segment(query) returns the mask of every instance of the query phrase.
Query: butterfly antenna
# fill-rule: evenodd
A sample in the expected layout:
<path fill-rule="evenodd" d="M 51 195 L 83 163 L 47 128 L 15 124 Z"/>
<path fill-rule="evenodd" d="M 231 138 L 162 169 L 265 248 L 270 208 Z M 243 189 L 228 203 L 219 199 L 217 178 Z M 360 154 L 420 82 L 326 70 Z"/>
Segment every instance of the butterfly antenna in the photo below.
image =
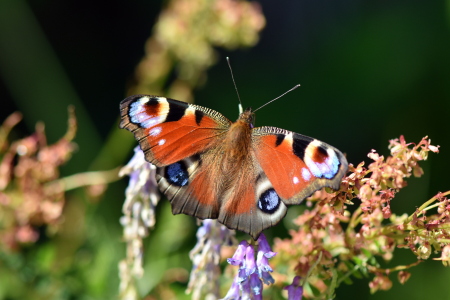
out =
<path fill-rule="evenodd" d="M 238 97 L 239 103 L 239 113 L 242 114 L 243 110 L 242 103 L 240 97 L 235 81 L 232 70 L 229 57 L 226 57 L 226 58 L 230 71 L 233 83 Z"/>
<path fill-rule="evenodd" d="M 252 111 L 255 112 L 258 110 L 271 103 L 282 97 L 288 93 L 298 88 L 299 86 L 300 88 L 300 84 L 295 85 L 293 88 L 292 88 L 281 95 L 270 101 L 266 103 L 258 108 Z"/>

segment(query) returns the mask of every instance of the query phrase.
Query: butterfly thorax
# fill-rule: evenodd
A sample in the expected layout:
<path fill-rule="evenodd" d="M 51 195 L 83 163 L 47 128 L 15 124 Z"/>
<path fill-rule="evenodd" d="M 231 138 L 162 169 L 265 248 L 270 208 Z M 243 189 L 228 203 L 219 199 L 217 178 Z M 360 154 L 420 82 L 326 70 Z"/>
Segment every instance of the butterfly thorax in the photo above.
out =
<path fill-rule="evenodd" d="M 233 192 L 229 189 L 236 186 L 237 182 L 242 181 L 242 177 L 247 177 L 250 175 L 245 172 L 237 173 L 239 169 L 250 170 L 253 168 L 245 167 L 251 165 L 251 129 L 250 124 L 240 118 L 236 122 L 232 123 L 226 132 L 224 139 L 221 141 L 219 146 L 213 151 L 211 156 L 205 159 L 211 158 L 211 162 L 215 162 L 210 164 L 217 167 L 209 169 L 209 178 L 215 178 L 212 189 L 219 199 Z"/>
<path fill-rule="evenodd" d="M 239 164 L 248 157 L 249 152 L 251 145 L 251 129 L 250 124 L 240 118 L 231 125 L 226 135 L 224 146 L 224 150 L 225 160 L 230 163 L 235 164 Z M 246 113 L 244 112 L 241 116 Z"/>

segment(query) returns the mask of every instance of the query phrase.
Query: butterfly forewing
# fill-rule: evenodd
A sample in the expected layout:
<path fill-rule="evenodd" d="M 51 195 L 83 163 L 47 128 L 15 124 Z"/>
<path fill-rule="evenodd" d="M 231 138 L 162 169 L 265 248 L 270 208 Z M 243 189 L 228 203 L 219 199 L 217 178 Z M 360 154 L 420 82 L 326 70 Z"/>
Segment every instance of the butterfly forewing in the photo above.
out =
<path fill-rule="evenodd" d="M 286 204 L 297 204 L 317 190 L 324 187 L 330 187 L 334 189 L 338 189 L 341 181 L 348 168 L 347 160 L 341 152 L 335 148 L 327 144 L 312 138 L 282 129 L 271 127 L 261 127 L 253 129 L 253 137 L 256 158 L 278 194 Z"/>
<path fill-rule="evenodd" d="M 212 110 L 202 107 L 167 98 L 147 95 L 137 95 L 126 98 L 121 104 L 121 110 L 122 120 L 120 127 L 125 128 L 134 133 L 136 139 L 139 141 L 141 148 L 144 152 L 148 161 L 158 166 L 163 166 L 171 164 L 193 155 L 201 153 L 214 146 L 218 140 L 218 136 L 223 135 L 227 128 L 230 126 L 231 122 L 220 114 Z"/>

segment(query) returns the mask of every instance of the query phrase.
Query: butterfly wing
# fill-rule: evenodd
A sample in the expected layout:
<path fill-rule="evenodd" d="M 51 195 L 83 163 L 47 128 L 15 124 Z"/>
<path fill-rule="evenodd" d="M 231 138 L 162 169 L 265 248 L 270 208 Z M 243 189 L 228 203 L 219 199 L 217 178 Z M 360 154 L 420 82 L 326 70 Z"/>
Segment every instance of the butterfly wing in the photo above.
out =
<path fill-rule="evenodd" d="M 220 205 L 218 220 L 228 227 L 246 232 L 256 239 L 264 229 L 274 226 L 284 217 L 287 211 L 287 205 L 298 204 L 315 191 L 324 187 L 339 188 L 340 183 L 348 168 L 347 160 L 341 152 L 332 146 L 309 137 L 274 127 L 261 127 L 252 129 L 252 144 L 248 159 L 239 165 L 239 172 L 235 171 L 232 187 L 229 192 L 223 195 Z"/>
<path fill-rule="evenodd" d="M 315 191 L 325 187 L 330 187 L 336 190 L 340 187 L 340 183 L 348 168 L 348 164 L 344 155 L 337 149 L 325 143 L 312 138 L 279 128 L 265 126 L 253 129 L 253 140 L 255 157 L 275 190 L 284 203 L 288 205 L 298 204 L 305 198 L 309 196 Z"/>
<path fill-rule="evenodd" d="M 124 128 L 134 133 L 135 138 L 136 138 L 145 154 L 146 160 L 152 163 L 158 167 L 169 165 L 184 159 L 203 152 L 212 147 L 218 136 L 222 135 L 230 125 L 232 123 L 218 112 L 199 106 L 167 98 L 147 95 L 135 95 L 127 98 L 120 103 L 122 120 L 120 124 L 120 128 Z"/>
<path fill-rule="evenodd" d="M 215 155 L 211 155 L 211 149 L 217 149 L 232 122 L 216 111 L 199 106 L 163 97 L 144 95 L 135 95 L 127 98 L 121 102 L 121 112 L 122 120 L 119 126 L 133 132 L 143 151 L 147 161 L 157 166 L 157 180 L 159 188 L 171 202 L 173 214 L 185 213 L 202 219 L 211 218 L 217 218 L 219 214 L 220 204 L 218 197 L 217 185 L 220 180 L 215 178 L 221 174 L 212 175 L 210 171 L 220 157 L 220 151 Z"/>

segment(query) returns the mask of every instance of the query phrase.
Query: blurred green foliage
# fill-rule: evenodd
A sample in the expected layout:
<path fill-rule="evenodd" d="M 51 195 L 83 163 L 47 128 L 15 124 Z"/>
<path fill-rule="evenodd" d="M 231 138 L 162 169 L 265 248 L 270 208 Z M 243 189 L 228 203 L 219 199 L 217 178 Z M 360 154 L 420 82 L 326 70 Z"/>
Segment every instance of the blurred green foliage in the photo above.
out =
<path fill-rule="evenodd" d="M 404 134 L 409 142 L 428 135 L 442 151 L 424 164 L 425 176 L 420 179 L 409 179 L 410 186 L 401 191 L 392 203 L 393 213 L 410 212 L 438 191 L 448 190 L 450 162 L 447 152 L 450 147 L 448 116 L 450 109 L 450 1 L 366 1 L 266 1 L 260 2 L 267 23 L 257 47 L 239 51 L 219 50 L 218 64 L 210 69 L 205 84 L 194 92 L 195 103 L 220 111 L 231 119 L 237 116 L 237 99 L 224 58 L 230 55 L 243 105 L 258 107 L 300 82 L 301 88 L 258 112 L 256 125 L 272 125 L 319 138 L 346 152 L 349 162 L 356 164 L 365 159 L 366 153 L 373 148 L 386 153 L 387 140 Z M 54 142 L 65 133 L 68 104 L 75 104 L 79 128 L 75 141 L 79 146 L 69 163 L 62 168 L 62 176 L 89 170 L 105 170 L 124 163 L 135 142 L 128 134 L 117 131 L 118 106 L 133 78 L 133 71 L 144 54 L 144 45 L 165 1 L 146 1 L 95 3 L 85 1 L 1 0 L 0 5 L 0 77 L 1 121 L 16 109 L 23 113 L 26 126 L 19 126 L 11 137 L 22 137 L 31 133 L 38 119 L 45 123 L 49 144 Z M 0 253 L 0 299 L 110 299 L 116 297 L 119 285 L 117 264 L 125 255 L 120 219 L 126 181 L 111 184 L 102 198 L 93 200 L 82 191 L 71 192 L 67 197 L 63 223 L 57 235 L 51 235 L 42 227 L 42 236 L 49 236 L 15 253 Z M 195 220 L 185 216 L 172 216 L 168 204 L 162 201 L 155 230 L 145 244 L 145 277 L 139 281 L 140 293 L 146 295 L 171 268 L 190 268 L 188 253 L 195 241 Z M 411 270 L 413 276 L 405 285 L 395 284 L 391 290 L 370 295 L 367 281 L 363 280 L 337 290 L 338 299 L 409 299 L 442 298 L 449 294 L 450 271 L 443 268 L 440 262 L 430 260 Z M 394 263 L 408 263 L 415 257 L 400 248 Z M 175 281 L 170 285 L 177 297 L 184 297 L 184 285 Z M 269 237 L 286 235 L 286 231 L 279 226 L 267 232 Z"/>

